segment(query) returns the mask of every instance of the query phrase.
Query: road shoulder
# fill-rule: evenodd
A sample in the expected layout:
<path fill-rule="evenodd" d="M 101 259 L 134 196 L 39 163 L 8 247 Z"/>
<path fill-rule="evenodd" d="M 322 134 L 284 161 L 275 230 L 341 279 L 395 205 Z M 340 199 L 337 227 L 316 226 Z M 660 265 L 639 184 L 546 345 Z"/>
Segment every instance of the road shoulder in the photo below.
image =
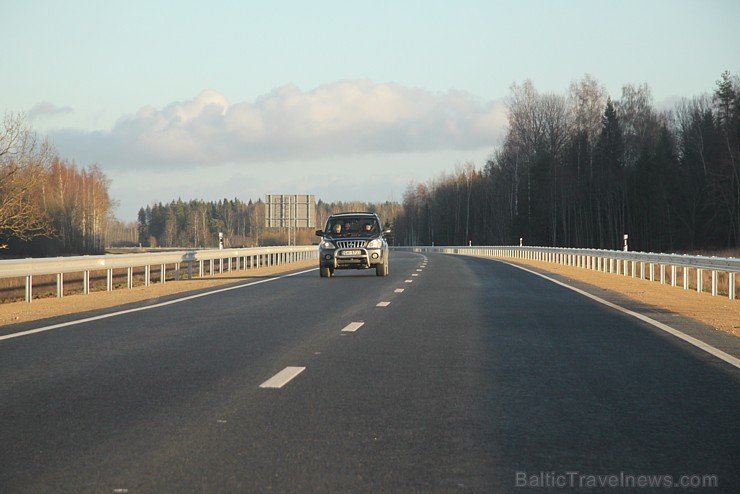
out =
<path fill-rule="evenodd" d="M 740 301 L 698 293 L 646 280 L 637 280 L 613 274 L 587 270 L 580 268 L 536 261 L 502 260 L 506 262 L 526 268 L 565 284 L 575 287 L 597 297 L 667 325 L 685 334 L 701 341 L 736 358 L 740 358 Z"/>

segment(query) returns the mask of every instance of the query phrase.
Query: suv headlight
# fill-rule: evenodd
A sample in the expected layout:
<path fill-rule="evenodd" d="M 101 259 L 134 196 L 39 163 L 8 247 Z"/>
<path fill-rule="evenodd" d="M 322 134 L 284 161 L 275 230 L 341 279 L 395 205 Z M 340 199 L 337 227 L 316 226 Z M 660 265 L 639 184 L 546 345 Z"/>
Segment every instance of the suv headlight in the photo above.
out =
<path fill-rule="evenodd" d="M 320 249 L 336 249 L 335 245 L 331 242 L 327 241 L 322 241 L 320 244 Z"/>
<path fill-rule="evenodd" d="M 367 243 L 367 248 L 373 249 L 376 248 L 380 248 L 382 247 L 382 243 L 381 239 L 376 238 Z"/>

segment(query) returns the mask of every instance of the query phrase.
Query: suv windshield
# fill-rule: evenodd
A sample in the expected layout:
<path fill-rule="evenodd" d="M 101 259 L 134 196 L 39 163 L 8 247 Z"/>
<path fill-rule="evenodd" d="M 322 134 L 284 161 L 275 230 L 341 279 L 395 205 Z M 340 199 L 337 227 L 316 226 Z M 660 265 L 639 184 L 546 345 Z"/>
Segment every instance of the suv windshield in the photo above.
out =
<path fill-rule="evenodd" d="M 358 218 L 346 217 L 328 220 L 325 230 L 325 234 L 334 238 L 347 237 L 373 236 L 379 233 L 379 226 L 374 218 L 368 217 L 360 217 Z"/>

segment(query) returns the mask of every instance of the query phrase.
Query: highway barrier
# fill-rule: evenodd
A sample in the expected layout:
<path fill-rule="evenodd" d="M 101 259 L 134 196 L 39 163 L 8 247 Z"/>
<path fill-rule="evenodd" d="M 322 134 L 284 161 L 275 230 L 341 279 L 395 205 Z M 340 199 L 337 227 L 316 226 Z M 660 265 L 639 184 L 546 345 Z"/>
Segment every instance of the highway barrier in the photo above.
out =
<path fill-rule="evenodd" d="M 153 275 L 152 267 L 159 268 L 158 281 L 163 284 L 167 279 L 167 271 L 174 272 L 172 279 L 179 280 L 183 274 L 189 278 L 209 276 L 220 273 L 280 265 L 318 258 L 318 250 L 316 246 L 292 246 L 288 247 L 274 247 L 208 250 L 196 250 L 127 254 L 7 260 L 0 260 L 0 279 L 15 278 L 25 279 L 25 300 L 30 303 L 33 299 L 34 277 L 56 275 L 56 297 L 64 297 L 65 274 L 82 273 L 83 294 L 91 293 L 91 272 L 105 271 L 106 277 L 106 289 L 110 292 L 114 287 L 114 270 L 120 272 L 125 270 L 126 280 L 125 287 L 132 288 L 134 284 L 134 270 L 143 268 L 143 285 L 150 286 Z"/>
<path fill-rule="evenodd" d="M 740 269 L 740 259 L 697 256 L 588 249 L 506 246 L 456 246 L 438 247 L 421 246 L 417 247 L 396 247 L 392 249 L 419 252 L 429 252 L 497 258 L 530 260 L 548 262 L 611 273 L 638 279 L 654 281 L 675 286 L 683 286 L 684 290 L 708 291 L 714 296 L 719 295 L 720 279 L 725 279 L 721 286 L 727 288 L 727 297 L 733 300 L 737 298 L 736 276 Z"/>
<path fill-rule="evenodd" d="M 91 273 L 104 271 L 107 291 L 113 290 L 114 271 L 125 271 L 126 287 L 134 287 L 134 269 L 143 270 L 143 284 L 149 287 L 155 274 L 160 283 L 166 282 L 168 269 L 172 279 L 177 280 L 184 276 L 190 279 L 237 271 L 317 259 L 319 249 L 313 246 L 272 247 L 212 250 L 194 250 L 163 252 L 9 260 L 0 260 L 0 278 L 20 278 L 24 280 L 26 301 L 31 302 L 33 298 L 34 277 L 51 275 L 56 277 L 56 297 L 64 297 L 65 274 L 80 273 L 82 277 L 82 292 L 86 294 L 91 292 Z M 504 246 L 416 246 L 412 247 L 392 247 L 392 250 L 466 255 L 495 258 L 543 261 L 611 273 L 628 277 L 681 286 L 686 290 L 707 291 L 716 297 L 722 288 L 730 299 L 737 299 L 737 274 L 740 270 L 740 259 L 668 254 L 662 254 L 586 249 Z M 159 267 L 159 273 L 152 269 Z"/>

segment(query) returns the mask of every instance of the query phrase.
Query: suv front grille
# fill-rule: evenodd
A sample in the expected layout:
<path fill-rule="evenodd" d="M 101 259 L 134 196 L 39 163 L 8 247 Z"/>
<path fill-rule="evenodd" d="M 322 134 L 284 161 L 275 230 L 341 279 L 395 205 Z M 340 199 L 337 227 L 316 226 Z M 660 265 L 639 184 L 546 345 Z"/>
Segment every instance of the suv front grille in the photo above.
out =
<path fill-rule="evenodd" d="M 364 248 L 367 244 L 367 240 L 340 240 L 336 241 L 337 247 L 341 249 Z"/>

